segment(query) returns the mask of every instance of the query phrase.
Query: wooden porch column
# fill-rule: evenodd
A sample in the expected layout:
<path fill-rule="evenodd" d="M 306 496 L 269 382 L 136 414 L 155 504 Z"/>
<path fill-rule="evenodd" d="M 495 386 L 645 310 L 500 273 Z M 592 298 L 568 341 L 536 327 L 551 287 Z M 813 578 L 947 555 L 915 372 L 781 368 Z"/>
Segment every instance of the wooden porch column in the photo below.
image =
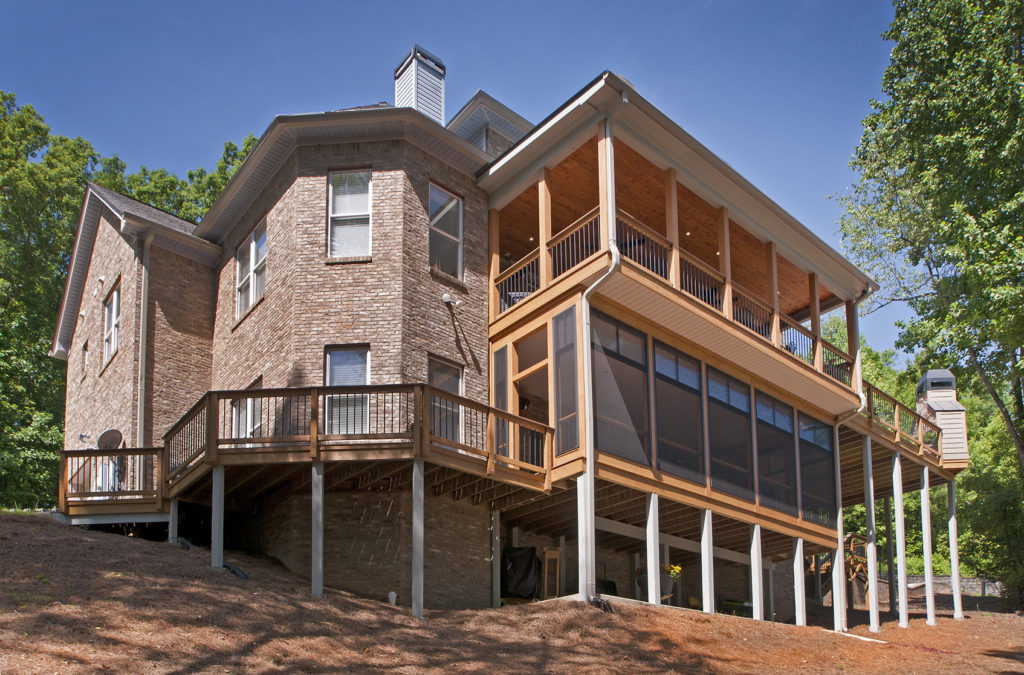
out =
<path fill-rule="evenodd" d="M 312 526 L 311 537 L 311 593 L 315 596 L 323 596 L 324 546 L 324 465 L 322 461 L 314 461 L 311 467 L 311 501 L 312 507 L 311 522 Z"/>
<path fill-rule="evenodd" d="M 490 209 L 488 216 L 489 240 L 489 318 L 492 322 L 500 312 L 500 301 L 497 287 L 494 281 L 500 272 L 499 227 L 499 212 L 495 209 Z"/>
<path fill-rule="evenodd" d="M 733 317 L 732 305 L 733 301 L 733 291 L 731 269 L 730 233 L 728 208 L 723 206 L 720 210 L 721 221 L 719 235 L 719 270 L 724 276 L 722 307 L 723 312 L 731 321 Z"/>
<path fill-rule="evenodd" d="M 224 478 L 225 468 L 222 464 L 212 467 L 211 523 L 211 568 L 222 569 L 224 560 L 223 551 L 224 519 Z"/>
<path fill-rule="evenodd" d="M 954 606 L 954 619 L 963 619 L 963 614 L 960 581 L 958 546 L 958 529 L 956 511 L 955 477 L 947 485 L 947 505 L 951 576 L 951 588 Z"/>
<path fill-rule="evenodd" d="M 804 540 L 799 536 L 795 541 L 794 546 L 793 575 L 794 584 L 793 588 L 794 596 L 795 624 L 798 626 L 806 626 L 806 598 L 805 575 L 804 566 L 805 562 L 804 553 Z"/>
<path fill-rule="evenodd" d="M 611 124 L 610 120 L 602 120 L 598 125 L 598 175 L 600 224 L 599 222 L 600 245 L 604 251 L 609 250 L 609 237 L 615 226 L 614 171 L 614 159 L 612 145 Z"/>
<path fill-rule="evenodd" d="M 895 529 L 896 539 L 898 598 L 899 624 L 901 628 L 908 628 L 908 610 L 906 556 L 906 547 L 901 456 L 898 452 L 893 456 L 892 475 L 893 497 L 895 509 Z"/>
<path fill-rule="evenodd" d="M 810 303 L 810 310 L 811 330 L 815 337 L 813 347 L 813 360 L 814 368 L 820 372 L 822 369 L 822 361 L 823 357 L 821 339 L 820 302 L 818 277 L 816 273 L 809 273 Z"/>
<path fill-rule="evenodd" d="M 501 555 L 500 528 L 500 511 L 491 511 L 490 516 L 491 554 L 491 570 L 492 582 L 491 597 L 492 607 L 497 608 L 501 606 L 501 568 L 500 559 Z"/>
<path fill-rule="evenodd" d="M 712 524 L 712 513 L 708 508 L 701 511 L 702 518 L 700 550 L 701 556 L 702 582 L 702 608 L 705 613 L 715 614 L 714 585 L 713 539 Z"/>
<path fill-rule="evenodd" d="M 754 524 L 751 531 L 750 554 L 752 618 L 759 621 L 764 621 L 764 601 L 763 568 L 761 545 L 761 528 L 759 524 Z"/>
<path fill-rule="evenodd" d="M 859 338 L 859 318 L 856 305 L 851 299 L 845 302 L 846 321 L 848 340 L 847 350 L 849 355 L 853 358 L 853 371 L 851 377 L 851 384 L 856 391 L 861 392 L 863 388 L 862 365 Z"/>
<path fill-rule="evenodd" d="M 168 543 L 174 544 L 177 543 L 178 539 L 179 502 L 177 498 L 172 498 L 170 501 L 168 528 Z"/>
<path fill-rule="evenodd" d="M 672 245 L 671 257 L 669 271 L 669 278 L 672 288 L 681 289 L 680 270 L 680 258 L 679 254 L 680 244 L 679 234 L 677 181 L 676 170 L 671 167 L 665 171 L 665 200 L 666 222 L 666 235 Z"/>
<path fill-rule="evenodd" d="M 936 621 L 935 610 L 933 571 L 932 558 L 932 537 L 930 507 L 930 483 L 928 466 L 923 466 L 921 470 L 921 487 L 920 492 L 921 508 L 923 561 L 926 602 L 926 625 L 935 625 Z"/>
<path fill-rule="evenodd" d="M 538 241 L 539 252 L 538 259 L 540 288 L 544 288 L 550 285 L 552 276 L 551 265 L 547 244 L 552 235 L 552 200 L 549 179 L 549 171 L 545 168 L 542 172 L 541 176 L 537 183 L 539 212 L 538 217 L 539 228 Z"/>
<path fill-rule="evenodd" d="M 660 605 L 660 566 L 659 562 L 660 554 L 659 527 L 659 496 L 655 493 L 649 493 L 646 498 L 646 543 L 647 601 L 651 604 Z"/>
<path fill-rule="evenodd" d="M 834 621 L 834 630 L 838 632 L 847 632 L 847 622 L 845 556 L 845 535 L 843 523 L 843 507 L 840 462 L 838 424 L 833 424 L 833 447 L 836 494 L 835 498 L 836 510 L 837 547 L 832 569 L 832 598 Z"/>
<path fill-rule="evenodd" d="M 416 458 L 413 462 L 412 483 L 412 542 L 411 563 L 412 595 L 411 599 L 412 613 L 415 618 L 423 619 L 424 600 L 423 595 L 424 573 L 424 461 Z"/>
<path fill-rule="evenodd" d="M 771 334 L 771 341 L 777 347 L 781 347 L 781 313 L 779 293 L 777 256 L 776 244 L 773 240 L 768 243 L 768 270 L 771 286 L 772 317 Z"/>
<path fill-rule="evenodd" d="M 865 435 L 863 441 L 863 471 L 865 498 L 866 526 L 867 593 L 868 597 L 869 619 L 869 630 L 876 633 L 880 631 L 879 616 L 878 595 L 877 532 L 874 509 L 875 502 L 874 493 L 872 450 L 872 444 L 870 435 Z"/>

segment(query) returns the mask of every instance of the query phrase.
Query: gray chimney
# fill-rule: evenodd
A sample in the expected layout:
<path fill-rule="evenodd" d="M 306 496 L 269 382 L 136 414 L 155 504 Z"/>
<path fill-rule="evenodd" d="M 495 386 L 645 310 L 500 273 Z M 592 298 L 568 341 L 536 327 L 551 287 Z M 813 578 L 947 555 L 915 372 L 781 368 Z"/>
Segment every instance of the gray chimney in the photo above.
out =
<path fill-rule="evenodd" d="M 444 84 L 446 69 L 441 60 L 418 45 L 414 46 L 395 70 L 395 107 L 413 107 L 443 126 L 445 115 L 445 88 Z"/>
<path fill-rule="evenodd" d="M 946 369 L 927 371 L 919 382 L 916 390 L 917 396 L 917 410 L 920 415 L 933 422 L 942 430 L 942 464 L 966 465 L 969 459 L 967 437 L 965 407 L 957 400 L 956 387 L 956 379 L 952 372 Z"/>

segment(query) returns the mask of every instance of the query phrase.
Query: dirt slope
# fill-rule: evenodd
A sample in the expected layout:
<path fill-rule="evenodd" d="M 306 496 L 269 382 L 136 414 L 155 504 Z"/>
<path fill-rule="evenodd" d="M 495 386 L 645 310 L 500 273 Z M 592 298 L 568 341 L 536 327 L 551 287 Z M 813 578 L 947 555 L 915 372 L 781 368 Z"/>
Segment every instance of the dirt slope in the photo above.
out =
<path fill-rule="evenodd" d="M 879 644 L 821 630 L 621 603 L 613 616 L 573 602 L 547 602 L 495 610 L 429 612 L 425 622 L 414 621 L 405 609 L 329 590 L 323 599 L 309 596 L 307 581 L 266 560 L 240 554 L 228 555 L 250 575 L 248 583 L 208 568 L 208 552 L 62 526 L 44 516 L 0 513 L 0 673 L 121 671 L 173 673 L 214 672 L 462 671 L 787 673 L 792 672 L 1024 672 L 1024 617 L 975 613 L 960 623 L 943 616 L 935 628 L 916 617 L 907 631 L 885 624 Z"/>

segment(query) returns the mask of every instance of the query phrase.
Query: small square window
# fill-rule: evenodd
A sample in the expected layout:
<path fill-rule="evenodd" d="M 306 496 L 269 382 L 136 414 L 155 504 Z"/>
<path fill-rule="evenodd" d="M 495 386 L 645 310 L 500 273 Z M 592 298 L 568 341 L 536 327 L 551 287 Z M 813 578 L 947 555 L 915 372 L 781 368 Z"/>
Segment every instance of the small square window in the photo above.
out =
<path fill-rule="evenodd" d="M 330 258 L 362 257 L 371 255 L 371 202 L 372 186 L 371 171 L 364 171 L 331 172 L 329 179 L 330 190 L 329 201 L 328 253 Z"/>
<path fill-rule="evenodd" d="M 429 192 L 429 265 L 453 277 L 462 279 L 463 253 L 463 205 L 461 199 L 434 185 L 430 185 Z"/>

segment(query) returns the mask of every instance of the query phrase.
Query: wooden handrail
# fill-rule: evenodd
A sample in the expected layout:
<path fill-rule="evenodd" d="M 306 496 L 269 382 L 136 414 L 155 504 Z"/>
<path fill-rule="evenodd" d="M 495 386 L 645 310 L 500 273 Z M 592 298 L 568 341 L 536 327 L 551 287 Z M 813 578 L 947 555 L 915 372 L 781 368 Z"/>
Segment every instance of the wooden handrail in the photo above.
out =
<path fill-rule="evenodd" d="M 780 312 L 780 318 L 785 321 L 788 327 L 796 330 L 812 340 L 817 339 L 817 336 L 809 329 L 804 326 L 799 322 L 784 313 Z"/>
<path fill-rule="evenodd" d="M 621 209 L 617 209 L 617 217 L 624 219 L 629 224 L 664 247 L 671 250 L 673 247 L 670 240 L 643 223 L 633 216 Z"/>
<path fill-rule="evenodd" d="M 725 277 L 719 270 L 706 263 L 681 247 L 678 250 L 680 257 L 686 260 L 693 265 L 716 279 L 720 282 L 724 283 Z"/>
<path fill-rule="evenodd" d="M 494 278 L 494 284 L 497 285 L 525 267 L 532 262 L 539 259 L 539 247 L 525 256 Z"/>
<path fill-rule="evenodd" d="M 854 360 L 853 357 L 844 351 L 836 347 L 830 343 L 826 340 L 822 338 L 821 342 L 822 342 L 823 347 L 834 353 L 836 355 L 846 359 L 851 362 Z"/>
<path fill-rule="evenodd" d="M 770 316 L 774 311 L 773 307 L 767 302 L 763 300 L 755 293 L 739 284 L 733 279 L 732 284 L 734 291 L 738 291 L 746 298 L 766 311 Z"/>
<path fill-rule="evenodd" d="M 156 456 L 163 451 L 163 447 L 147 447 L 145 448 L 122 448 L 106 450 L 102 449 L 91 449 L 69 450 L 63 451 L 63 456 L 71 458 L 112 457 L 139 455 L 151 455 Z"/>
<path fill-rule="evenodd" d="M 197 401 L 178 421 L 174 423 L 168 431 L 161 437 L 166 441 L 183 428 L 191 419 L 197 415 L 200 410 L 204 408 L 207 398 L 207 394 L 203 394 Z"/>
<path fill-rule="evenodd" d="M 550 249 L 568 237 L 574 232 L 595 218 L 599 216 L 600 206 L 595 207 L 563 229 L 557 234 L 548 239 L 546 246 Z"/>

